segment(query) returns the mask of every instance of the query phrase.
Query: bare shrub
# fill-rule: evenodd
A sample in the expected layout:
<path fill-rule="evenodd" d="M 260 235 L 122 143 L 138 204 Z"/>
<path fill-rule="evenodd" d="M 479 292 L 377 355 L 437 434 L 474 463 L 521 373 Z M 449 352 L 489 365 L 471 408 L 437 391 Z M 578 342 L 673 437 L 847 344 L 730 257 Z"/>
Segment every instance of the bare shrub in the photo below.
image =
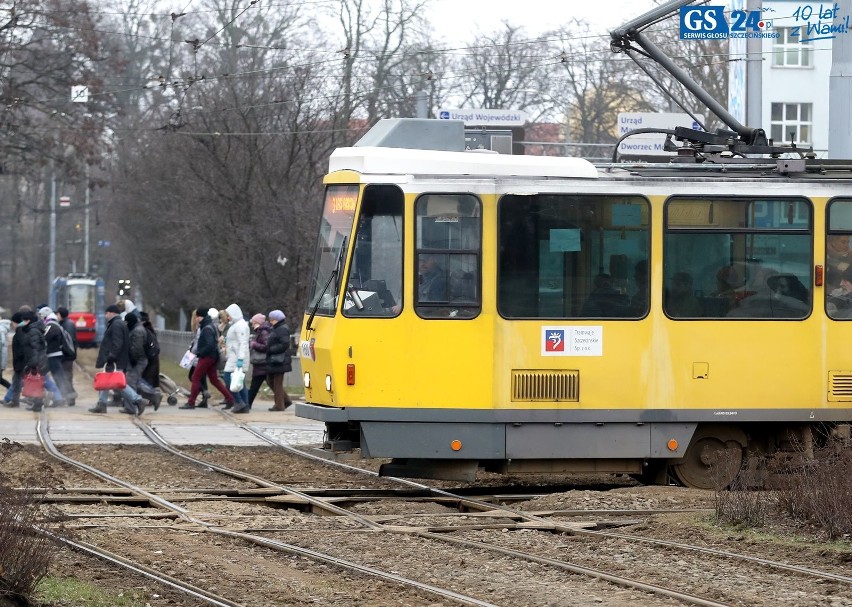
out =
<path fill-rule="evenodd" d="M 4 477 L 0 476 L 0 598 L 6 598 L 14 604 L 24 605 L 28 604 L 27 598 L 47 572 L 56 548 L 52 539 L 36 529 L 48 519 L 57 520 L 55 513 L 42 508 L 43 492 L 34 487 L 50 485 L 28 481 L 29 488 L 12 488 Z M 0 466 L 10 453 L 22 447 L 5 439 L 0 445 Z"/>
<path fill-rule="evenodd" d="M 779 498 L 780 510 L 794 520 L 814 526 L 823 531 L 831 540 L 852 534 L 852 456 L 852 450 L 847 441 L 831 440 L 825 447 L 814 450 L 814 459 L 808 459 L 802 454 L 786 462 Z"/>
<path fill-rule="evenodd" d="M 720 523 L 740 527 L 760 527 L 765 525 L 771 508 L 771 497 L 765 492 L 753 488 L 762 485 L 753 471 L 744 468 L 736 471 L 728 470 L 724 462 L 718 462 L 715 470 L 721 478 L 727 479 L 733 476 L 734 480 L 726 487 L 721 486 L 723 482 L 716 483 L 717 488 L 714 495 L 714 506 L 716 520 Z"/>

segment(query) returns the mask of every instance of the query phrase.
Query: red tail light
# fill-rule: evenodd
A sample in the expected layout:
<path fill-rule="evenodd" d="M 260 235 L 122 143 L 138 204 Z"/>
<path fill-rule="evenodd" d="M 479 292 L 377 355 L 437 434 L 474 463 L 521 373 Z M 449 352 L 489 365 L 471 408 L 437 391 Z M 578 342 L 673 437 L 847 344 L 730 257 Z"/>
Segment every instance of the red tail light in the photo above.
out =
<path fill-rule="evenodd" d="M 347 364 L 347 385 L 355 385 L 355 364 Z"/>

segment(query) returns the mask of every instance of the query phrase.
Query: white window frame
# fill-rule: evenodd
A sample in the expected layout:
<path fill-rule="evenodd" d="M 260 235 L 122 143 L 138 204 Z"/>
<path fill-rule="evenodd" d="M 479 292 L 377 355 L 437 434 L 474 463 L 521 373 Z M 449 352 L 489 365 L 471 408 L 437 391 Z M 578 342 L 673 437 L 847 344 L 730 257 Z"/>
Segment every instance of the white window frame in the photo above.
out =
<path fill-rule="evenodd" d="M 801 36 L 791 39 L 790 34 L 793 28 L 777 28 L 774 30 L 780 34 L 779 38 L 773 38 L 772 51 L 772 68 L 783 68 L 814 69 L 814 47 L 812 42 L 800 42 Z M 787 62 L 791 52 L 794 52 L 795 62 Z M 803 64 L 803 58 L 807 57 L 807 64 Z M 800 28 L 800 35 L 803 30 Z"/>
<path fill-rule="evenodd" d="M 770 133 L 775 145 L 790 141 L 789 135 L 792 130 L 794 133 L 794 141 L 798 144 L 811 144 L 813 135 L 813 103 L 781 102 L 772 102 L 770 105 Z M 787 106 L 791 105 L 796 107 L 796 117 L 792 119 L 787 118 Z M 777 120 L 773 119 L 774 111 L 772 111 L 776 105 L 781 105 L 781 119 Z M 802 120 L 802 109 L 805 105 L 809 107 L 809 120 Z M 808 139 L 801 138 L 801 130 L 803 126 L 807 126 L 808 134 Z M 781 138 L 775 136 L 776 127 L 781 126 Z"/>

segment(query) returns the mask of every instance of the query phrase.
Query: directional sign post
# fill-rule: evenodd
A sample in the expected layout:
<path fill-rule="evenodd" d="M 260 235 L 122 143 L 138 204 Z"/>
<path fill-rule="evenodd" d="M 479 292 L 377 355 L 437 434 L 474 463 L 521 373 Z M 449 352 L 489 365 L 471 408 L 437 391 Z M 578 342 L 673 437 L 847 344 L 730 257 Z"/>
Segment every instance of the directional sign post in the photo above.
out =
<path fill-rule="evenodd" d="M 654 128 L 672 130 L 678 126 L 696 129 L 700 129 L 699 124 L 689 115 L 685 113 L 657 113 L 633 112 L 633 113 L 618 113 L 618 133 L 619 137 L 633 130 L 645 128 Z M 629 137 L 620 143 L 618 149 L 619 154 L 625 156 L 671 155 L 671 153 L 663 150 L 666 134 L 643 133 Z M 700 122 L 704 122 L 704 116 L 697 116 Z"/>

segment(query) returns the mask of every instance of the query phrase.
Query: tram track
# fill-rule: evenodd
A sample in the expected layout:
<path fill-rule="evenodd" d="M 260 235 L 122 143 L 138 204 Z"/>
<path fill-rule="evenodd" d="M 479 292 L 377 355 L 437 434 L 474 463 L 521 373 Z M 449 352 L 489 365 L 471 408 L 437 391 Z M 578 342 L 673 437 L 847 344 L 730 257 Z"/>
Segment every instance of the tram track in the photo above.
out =
<path fill-rule="evenodd" d="M 585 568 L 582 564 L 575 563 L 576 559 L 572 559 L 572 563 L 567 563 L 559 558 L 559 546 L 555 549 L 555 554 L 534 554 L 502 545 L 497 545 L 496 541 L 503 540 L 517 534 L 505 533 L 510 530 L 526 533 L 543 531 L 552 536 L 554 532 L 579 535 L 577 528 L 559 524 L 554 524 L 552 520 L 530 521 L 530 517 L 545 518 L 538 514 L 533 514 L 494 505 L 493 496 L 485 496 L 487 501 L 467 496 L 458 496 L 446 491 L 404 479 L 400 481 L 408 488 L 395 494 L 386 490 L 367 489 L 354 491 L 385 493 L 381 496 L 373 496 L 374 499 L 405 499 L 405 492 L 418 495 L 422 500 L 425 493 L 454 504 L 462 512 L 457 512 L 455 516 L 469 519 L 500 516 L 501 511 L 504 517 L 527 522 L 478 525 L 467 523 L 456 525 L 413 524 L 404 520 L 406 515 L 359 515 L 363 518 L 358 524 L 369 534 L 379 527 L 390 533 L 434 542 L 438 541 L 466 547 L 473 551 L 487 550 L 495 554 L 502 552 L 508 558 L 525 560 L 531 562 L 536 562 L 544 566 L 569 570 L 566 565 L 574 567 L 574 572 L 587 576 L 592 567 Z M 351 499 L 350 489 L 326 491 L 316 491 L 321 495 L 311 495 L 311 491 L 298 491 L 245 472 L 232 470 L 222 466 L 217 466 L 225 470 L 215 470 L 220 474 L 226 474 L 231 478 L 255 484 L 269 495 L 280 494 L 303 501 L 317 500 L 314 511 L 335 516 L 343 516 L 350 517 L 351 513 L 343 508 L 335 512 L 333 507 L 329 510 L 327 500 L 340 498 L 351 500 L 349 504 L 370 501 L 370 495 L 363 495 L 358 499 Z M 192 492 L 204 493 L 204 489 L 181 489 L 171 488 L 155 490 L 159 492 L 183 493 L 182 498 L 193 501 Z M 288 532 L 291 536 L 293 529 L 283 528 L 252 528 L 250 524 L 247 529 L 257 533 L 265 533 Z M 690 600 L 681 597 L 676 600 L 696 604 L 726 604 L 717 600 L 709 600 L 700 598 Z M 232 491 L 220 487 L 206 490 L 210 493 L 218 492 L 225 502 L 233 496 L 225 495 Z M 193 465 L 213 469 L 211 462 L 190 456 Z M 557 516 L 577 516 L 587 511 L 573 510 L 569 511 L 549 513 Z M 320 531 L 326 534 L 347 534 L 351 535 L 351 531 L 333 528 Z M 264 537 L 261 544 L 270 547 L 282 541 L 273 537 Z M 454 538 L 449 542 L 448 534 L 466 534 L 470 536 L 483 535 L 475 539 Z M 618 538 L 618 534 L 608 533 L 612 541 L 635 541 L 635 538 Z M 339 466 L 335 463 L 322 458 L 318 458 L 324 466 Z M 364 474 L 365 470 L 344 464 L 344 468 Z M 654 513 L 643 511 L 631 511 L 632 516 L 640 516 Z M 619 511 L 593 511 L 600 514 L 617 515 Z M 296 455 L 302 456 L 301 450 L 286 446 Z M 272 438 L 268 438 L 268 443 L 281 447 L 280 443 Z M 671 549 L 683 550 L 685 547 L 669 543 Z M 229 528 L 226 534 L 238 534 L 246 531 L 236 531 Z M 839 576 L 835 581 L 847 583 L 845 576 Z M 399 521 L 400 525 L 388 525 L 395 520 Z M 773 562 L 767 561 L 765 566 L 774 566 Z M 642 542 L 655 541 L 642 537 Z M 487 533 L 497 531 L 491 535 L 496 537 L 488 537 Z M 310 549 L 303 546 L 297 546 L 301 549 Z M 211 525 L 210 521 L 205 521 L 206 525 Z M 367 470 L 371 477 L 376 476 Z M 249 492 L 258 490 L 244 489 Z M 179 450 L 174 449 L 176 456 Z M 732 558 L 728 555 L 724 558 Z"/>

